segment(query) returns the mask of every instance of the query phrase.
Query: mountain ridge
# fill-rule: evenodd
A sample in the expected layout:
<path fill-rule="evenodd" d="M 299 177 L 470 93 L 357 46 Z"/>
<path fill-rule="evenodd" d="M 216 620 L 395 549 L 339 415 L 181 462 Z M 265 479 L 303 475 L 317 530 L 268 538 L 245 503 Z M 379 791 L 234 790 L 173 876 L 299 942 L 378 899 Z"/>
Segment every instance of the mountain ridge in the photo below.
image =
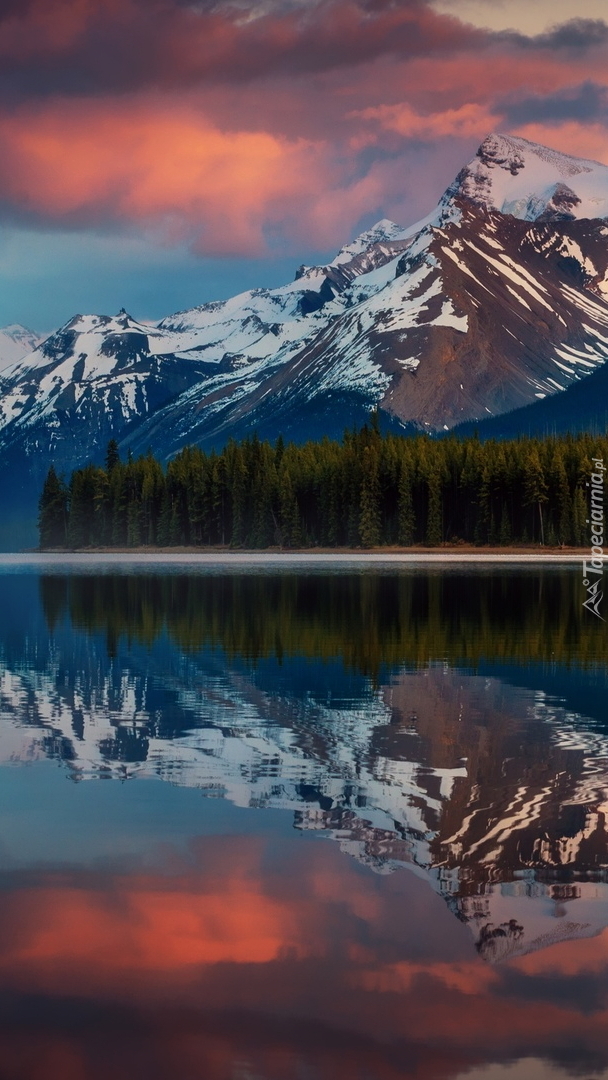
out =
<path fill-rule="evenodd" d="M 0 372 L 0 461 L 21 461 L 25 501 L 38 488 L 51 460 L 59 471 L 101 458 L 110 437 L 137 453 L 150 448 L 166 459 L 190 441 L 208 448 L 256 431 L 270 438 L 340 437 L 344 428 L 361 425 L 374 407 L 394 430 L 436 433 L 508 413 L 563 393 L 600 369 L 608 355 L 608 166 L 558 153 L 514 136 L 489 134 L 428 216 L 405 229 L 385 217 L 343 247 L 326 266 L 299 266 L 293 281 L 274 289 L 256 289 L 168 316 L 153 325 L 136 320 L 123 310 L 115 316 L 77 315 L 26 357 Z"/>

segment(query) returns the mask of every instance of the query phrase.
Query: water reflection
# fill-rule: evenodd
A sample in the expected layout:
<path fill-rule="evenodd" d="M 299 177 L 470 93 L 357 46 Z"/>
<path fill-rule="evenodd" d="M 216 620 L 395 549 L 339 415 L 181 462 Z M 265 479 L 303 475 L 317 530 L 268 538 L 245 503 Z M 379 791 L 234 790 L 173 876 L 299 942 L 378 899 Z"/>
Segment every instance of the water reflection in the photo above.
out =
<path fill-rule="evenodd" d="M 0 1029 L 8 1076 L 48 1076 L 47 1061 L 76 1077 L 131 1075 L 286 1080 L 295 1077 L 457 1077 L 476 1067 L 475 1079 L 486 1077 L 488 1063 L 515 1062 L 500 1080 L 600 1073 L 607 1066 L 608 870 L 608 727 L 606 723 L 605 628 L 583 613 L 576 574 L 536 574 L 169 577 L 157 576 L 42 576 L 39 584 L 42 621 L 33 608 L 20 624 L 14 598 L 26 605 L 27 581 L 0 579 L 6 597 L 1 676 L 0 760 L 15 766 L 55 761 L 71 780 L 137 779 L 136 785 L 111 785 L 116 803 L 160 780 L 182 821 L 183 843 L 164 843 L 148 862 L 96 856 L 92 834 L 90 860 L 74 859 L 67 835 L 65 859 L 3 870 L 0 897 L 0 995 L 10 995 L 10 1024 Z M 196 789 L 245 815 L 230 835 L 204 835 L 178 801 Z M 74 832 L 95 784 L 77 783 L 53 795 L 74 810 Z M 33 1041 L 31 1064 L 24 1067 L 19 1024 Z M 285 812 L 286 830 L 271 817 L 250 815 L 257 809 Z M 40 819 L 57 811 L 41 798 Z"/>
<path fill-rule="evenodd" d="M 207 646 L 220 647 L 229 658 L 304 657 L 310 659 L 341 659 L 347 666 L 366 675 L 376 675 L 381 666 L 425 662 L 437 656 L 452 663 L 494 659 L 588 663 L 604 659 L 608 636 L 601 623 L 590 621 L 581 604 L 579 568 L 563 573 L 542 566 L 526 573 L 436 573 L 289 574 L 161 575 L 44 575 L 40 583 L 44 613 L 51 631 L 67 614 L 73 626 L 91 633 L 103 631 L 111 656 L 122 636 L 149 645 L 166 630 L 174 644 L 188 654 Z"/>

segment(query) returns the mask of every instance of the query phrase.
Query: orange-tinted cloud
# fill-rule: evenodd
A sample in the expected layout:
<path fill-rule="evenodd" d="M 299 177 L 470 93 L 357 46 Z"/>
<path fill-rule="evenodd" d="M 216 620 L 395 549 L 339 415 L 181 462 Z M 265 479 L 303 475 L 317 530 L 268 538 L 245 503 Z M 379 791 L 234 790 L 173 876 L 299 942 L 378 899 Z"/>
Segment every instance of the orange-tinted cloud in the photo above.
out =
<path fill-rule="evenodd" d="M 423 115 L 419 114 L 407 103 L 371 107 L 355 114 L 364 120 L 375 121 L 380 127 L 406 137 L 429 140 L 439 137 L 473 138 L 482 138 L 499 123 L 500 118 L 493 114 L 487 106 L 472 102 L 458 107 Z"/>
<path fill-rule="evenodd" d="M 510 130 L 568 151 L 605 159 L 602 97 L 607 81 L 608 29 L 581 20 L 535 39 L 480 30 L 432 10 L 426 0 L 287 0 L 192 3 L 179 0 L 7 0 L 0 9 L 0 210 L 4 217 L 49 225 L 148 230 L 170 243 L 188 244 L 200 254 L 233 256 L 332 248 L 348 239 L 361 221 L 388 214 L 407 223 L 426 213 L 489 129 Z M 588 120 L 584 110 L 595 103 L 597 114 Z"/>
<path fill-rule="evenodd" d="M 549 948 L 523 956 L 512 962 L 513 967 L 529 975 L 569 976 L 599 974 L 604 975 L 608 970 L 608 930 L 604 930 L 598 935 L 584 939 L 578 939 L 555 944 Z"/>
<path fill-rule="evenodd" d="M 88 874 L 71 871 L 41 873 L 4 883 L 0 903 L 0 1000 L 12 1003 L 0 1025 L 0 1054 L 5 1075 L 10 1078 L 96 1080 L 104 1077 L 202 1075 L 212 1080 L 239 1075 L 235 1062 L 248 1063 L 249 1074 L 272 1080 L 291 1080 L 306 1070 L 325 1080 L 347 1080 L 359 1072 L 386 1080 L 448 1079 L 476 1064 L 527 1055 L 546 1056 L 575 1045 L 577 1054 L 608 1061 L 607 1014 L 600 1009 L 591 1014 L 568 991 L 569 970 L 517 961 L 506 969 L 488 967 L 474 953 L 450 942 L 468 934 L 427 885 L 404 873 L 389 880 L 359 871 L 344 855 L 307 843 L 296 868 L 278 859 L 273 870 L 263 844 L 252 838 L 201 841 L 188 867 L 173 859 L 173 872 Z M 544 998 L 543 974 L 552 973 L 554 1000 Z M 514 968 L 527 983 L 515 991 L 506 980 Z M 549 958 L 554 949 L 534 955 Z"/>
<path fill-rule="evenodd" d="M 15 115 L 0 117 L 0 140 L 5 150 L 0 169 L 0 201 L 21 213 L 68 224 L 113 222 L 160 228 L 166 240 L 185 242 L 206 254 L 262 253 L 267 231 L 326 247 L 344 237 L 353 219 L 381 204 L 385 185 L 382 166 L 373 166 L 361 177 L 324 142 L 288 138 L 263 131 L 221 131 L 192 108 L 156 101 L 131 103 L 119 110 L 116 101 L 82 105 L 55 103 L 47 108 L 27 108 Z"/>
<path fill-rule="evenodd" d="M 297 950 L 299 940 L 297 922 L 292 911 L 264 896 L 250 882 L 237 877 L 222 884 L 224 891 L 200 894 L 190 886 L 160 888 L 158 883 L 135 883 L 121 894 L 119 908 L 108 905 L 104 895 L 65 886 L 45 889 L 17 897 L 22 913 L 22 942 L 4 954 L 3 963 L 21 968 L 55 963 L 96 965 L 98 972 L 128 969 L 168 971 L 221 962 L 264 963 L 277 959 L 284 949 Z"/>
<path fill-rule="evenodd" d="M 373 881 L 368 888 L 347 863 L 334 870 L 323 854 L 303 870 L 298 897 L 263 868 L 264 846 L 255 838 L 206 839 L 195 854 L 195 866 L 172 873 L 113 875 L 100 879 L 66 873 L 49 874 L 4 894 L 1 906 L 5 932 L 0 941 L 0 985 L 12 980 L 27 988 L 57 985 L 58 978 L 65 992 L 78 986 L 80 993 L 97 993 L 102 985 L 115 988 L 117 978 L 147 975 L 161 980 L 197 978 L 202 970 L 217 964 L 266 965 L 289 958 L 290 962 L 325 956 L 332 948 L 333 921 L 336 914 L 345 926 L 351 919 L 372 923 L 380 914 Z"/>
<path fill-rule="evenodd" d="M 0 181 L 1 197 L 19 209 L 49 219 L 99 222 L 116 221 L 160 224 L 180 238 L 193 235 L 207 252 L 252 252 L 263 248 L 263 224 L 281 217 L 281 201 L 304 196 L 308 181 L 318 167 L 325 174 L 322 149 L 297 138 L 291 141 L 262 131 L 222 132 L 187 108 L 171 108 L 155 102 L 120 110 L 116 102 L 88 107 L 55 106 L 0 119 L 0 138 L 5 149 Z"/>
<path fill-rule="evenodd" d="M 518 131 L 522 136 L 533 141 L 559 146 L 572 155 L 608 163 L 608 127 L 598 124 L 590 124 L 574 121 L 570 121 L 565 123 L 552 125 L 535 123 L 519 125 Z"/>

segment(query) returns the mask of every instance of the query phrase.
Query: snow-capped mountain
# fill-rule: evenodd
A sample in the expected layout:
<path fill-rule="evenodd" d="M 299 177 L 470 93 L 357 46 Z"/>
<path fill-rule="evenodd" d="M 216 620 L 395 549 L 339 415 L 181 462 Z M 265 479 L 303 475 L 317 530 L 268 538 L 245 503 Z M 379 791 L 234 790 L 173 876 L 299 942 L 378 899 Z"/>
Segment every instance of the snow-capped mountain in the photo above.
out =
<path fill-rule="evenodd" d="M 42 340 L 42 336 L 19 324 L 12 324 L 0 328 L 0 371 L 20 360 L 34 351 Z"/>
<path fill-rule="evenodd" d="M 495 677 L 482 677 L 434 663 L 421 670 L 396 672 L 377 689 L 366 683 L 350 696 L 294 693 L 268 676 L 216 652 L 182 655 L 173 665 L 159 664 L 150 651 L 108 664 L 101 635 L 91 638 L 82 654 L 74 640 L 59 634 L 45 664 L 43 650 L 0 662 L 0 762 L 30 762 L 47 757 L 58 759 L 74 780 L 152 778 L 195 788 L 243 807 L 291 811 L 296 828 L 324 833 L 354 858 L 382 874 L 405 866 L 426 880 L 470 928 L 480 953 L 492 963 L 560 941 L 599 934 L 608 921 L 607 845 L 608 739 L 591 721 L 538 692 L 519 689 Z"/>
<path fill-rule="evenodd" d="M 473 160 L 459 174 L 442 199 L 444 206 L 459 198 L 464 198 L 478 206 L 530 221 L 548 221 L 608 217 L 608 171 L 604 165 L 591 160 L 579 159 L 517 137 L 492 134 L 485 139 Z"/>
<path fill-rule="evenodd" d="M 0 452 L 16 454 L 21 462 L 30 462 L 39 479 L 51 459 L 64 469 L 101 453 L 112 436 L 135 442 L 138 426 L 162 412 L 164 406 L 190 401 L 188 391 L 197 387 L 214 403 L 210 415 L 223 405 L 226 397 L 240 398 L 296 355 L 320 333 L 343 307 L 340 292 L 349 281 L 395 260 L 408 245 L 407 231 L 383 221 L 324 268 L 300 268 L 295 281 L 276 290 L 260 289 L 169 317 L 156 325 L 140 323 L 123 311 L 115 317 L 78 315 L 39 346 L 36 351 L 0 374 Z M 363 391 L 369 395 L 371 389 L 363 377 Z M 154 448 L 164 452 L 152 435 Z"/>
<path fill-rule="evenodd" d="M 361 422 L 375 406 L 392 425 L 434 431 L 504 413 L 561 393 L 602 367 L 608 355 L 608 167 L 565 155 L 511 136 L 490 135 L 426 219 L 406 229 L 384 219 L 343 248 L 326 267 L 300 267 L 293 282 L 276 289 L 259 289 L 167 317 L 152 326 L 121 312 L 118 316 L 77 316 L 28 356 L 0 373 L 0 457 L 34 476 L 37 487 L 51 459 L 62 470 L 99 456 L 112 435 L 137 452 L 150 448 L 165 458 L 190 441 L 213 446 L 255 430 L 262 436 L 302 438 L 341 434 L 344 428 Z"/>

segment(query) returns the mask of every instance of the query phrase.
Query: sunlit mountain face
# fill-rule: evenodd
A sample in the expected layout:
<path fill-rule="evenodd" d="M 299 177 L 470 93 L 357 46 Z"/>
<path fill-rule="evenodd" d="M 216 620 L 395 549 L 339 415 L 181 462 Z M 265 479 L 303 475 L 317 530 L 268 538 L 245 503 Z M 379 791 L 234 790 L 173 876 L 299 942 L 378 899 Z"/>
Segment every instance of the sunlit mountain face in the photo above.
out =
<path fill-rule="evenodd" d="M 24 570 L 5 563 L 0 574 L 0 996 L 6 1006 L 0 1041 L 7 1077 L 134 1075 L 225 1078 L 382 1077 L 558 1078 L 567 1075 L 601 1076 L 608 1067 L 608 740 L 605 624 L 583 611 L 579 568 L 503 572 L 199 573 L 186 563 L 173 572 Z"/>

